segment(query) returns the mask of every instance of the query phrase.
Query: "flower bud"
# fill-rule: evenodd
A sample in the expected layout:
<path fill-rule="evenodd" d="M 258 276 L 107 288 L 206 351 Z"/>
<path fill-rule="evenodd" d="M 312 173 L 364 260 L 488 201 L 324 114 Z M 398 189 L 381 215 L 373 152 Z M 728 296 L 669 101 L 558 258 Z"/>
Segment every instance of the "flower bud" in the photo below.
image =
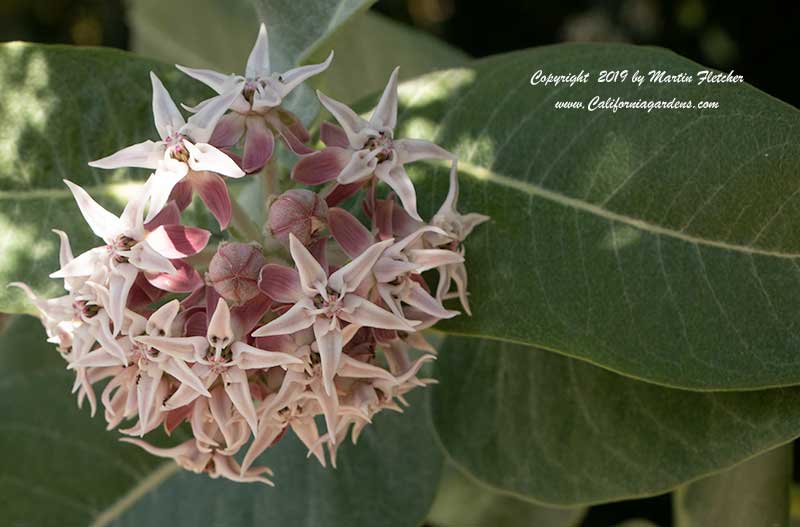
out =
<path fill-rule="evenodd" d="M 210 263 L 206 277 L 208 283 L 213 286 L 220 296 L 236 304 L 242 304 L 256 297 L 260 293 L 257 284 L 260 270 L 267 262 L 258 245 L 253 243 L 248 244 L 235 242 L 220 244 Z"/>
<path fill-rule="evenodd" d="M 303 245 L 308 245 L 312 240 L 315 234 L 326 225 L 328 208 L 324 200 L 312 191 L 300 189 L 292 189 L 285 192 L 276 199 L 270 207 L 267 225 L 269 232 L 284 245 L 288 245 L 289 233 L 294 234 Z"/>

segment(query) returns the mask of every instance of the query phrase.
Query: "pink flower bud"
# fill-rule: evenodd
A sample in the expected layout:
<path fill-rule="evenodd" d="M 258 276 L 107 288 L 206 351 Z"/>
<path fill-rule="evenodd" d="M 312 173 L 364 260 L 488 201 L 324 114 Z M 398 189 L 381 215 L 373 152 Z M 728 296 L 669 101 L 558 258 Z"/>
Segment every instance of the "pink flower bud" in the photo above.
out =
<path fill-rule="evenodd" d="M 260 293 L 257 284 L 260 270 L 267 262 L 258 245 L 253 243 L 249 244 L 233 242 L 220 244 L 209 265 L 206 279 L 222 297 L 237 304 L 242 304 L 252 299 Z"/>
<path fill-rule="evenodd" d="M 285 192 L 274 201 L 270 208 L 267 226 L 271 234 L 283 244 L 288 246 L 289 234 L 294 234 L 303 245 L 308 245 L 312 240 L 315 234 L 326 225 L 328 208 L 324 200 L 312 191 L 300 189 L 293 189 Z"/>

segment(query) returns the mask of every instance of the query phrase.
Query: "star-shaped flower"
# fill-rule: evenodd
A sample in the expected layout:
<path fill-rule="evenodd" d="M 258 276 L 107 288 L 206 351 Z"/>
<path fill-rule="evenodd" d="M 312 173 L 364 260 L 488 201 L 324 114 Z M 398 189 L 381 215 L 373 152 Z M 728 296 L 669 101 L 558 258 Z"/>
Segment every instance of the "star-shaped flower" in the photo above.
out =
<path fill-rule="evenodd" d="M 318 96 L 322 104 L 337 120 L 342 128 L 331 125 L 322 125 L 321 136 L 327 147 L 323 150 L 301 159 L 292 169 L 292 178 L 302 183 L 314 185 L 336 179 L 340 185 L 351 185 L 369 180 L 374 176 L 388 185 L 397 194 L 406 210 L 414 218 L 421 221 L 417 209 L 415 189 L 404 168 L 405 164 L 424 159 L 454 159 L 454 155 L 431 142 L 414 139 L 394 139 L 397 117 L 397 84 L 398 68 L 393 72 L 378 104 L 368 121 L 362 118 L 347 106 L 318 92 Z"/>
<path fill-rule="evenodd" d="M 233 89 L 238 95 L 229 103 L 233 112 L 222 118 L 210 142 L 221 147 L 228 147 L 238 143 L 241 137 L 245 137 L 242 166 L 247 173 L 252 173 L 262 168 L 272 155 L 275 141 L 273 133 L 277 133 L 294 153 L 305 154 L 311 152 L 303 143 L 308 140 L 308 133 L 297 118 L 289 112 L 280 108 L 283 99 L 304 81 L 328 68 L 333 58 L 333 51 L 323 63 L 298 67 L 282 73 L 271 72 L 266 26 L 262 24 L 255 44 L 247 61 L 245 75 L 225 74 L 210 70 L 176 66 L 183 72 L 209 86 L 219 94 L 224 94 Z M 202 111 L 207 103 L 201 103 L 192 110 Z"/>
<path fill-rule="evenodd" d="M 371 273 L 374 264 L 393 240 L 373 244 L 358 257 L 329 276 L 316 259 L 294 236 L 290 234 L 290 252 L 298 270 L 272 264 L 267 265 L 262 271 L 259 287 L 275 302 L 293 304 L 283 315 L 254 331 L 252 335 L 256 337 L 294 333 L 309 327 L 313 328 L 321 363 L 325 392 L 333 394 L 333 378 L 339 366 L 342 353 L 344 321 L 357 326 L 408 331 L 415 331 L 412 325 L 371 302 L 359 294 L 358 288 Z"/>
<path fill-rule="evenodd" d="M 100 206 L 85 190 L 69 181 L 65 180 L 73 195 L 84 218 L 93 232 L 107 244 L 91 249 L 71 260 L 49 276 L 56 278 L 90 277 L 101 269 L 108 269 L 108 304 L 104 305 L 113 324 L 115 333 L 119 332 L 129 291 L 140 271 L 152 273 L 175 273 L 177 268 L 169 261 L 195 254 L 203 249 L 211 234 L 203 229 L 178 225 L 162 225 L 151 231 L 147 230 L 143 220 L 144 206 L 149 194 L 149 184 L 130 200 L 119 217 Z"/>
<path fill-rule="evenodd" d="M 154 122 L 160 138 L 159 142 L 148 140 L 125 148 L 109 156 L 89 163 L 93 167 L 107 169 L 126 167 L 135 167 L 155 169 L 155 174 L 151 176 L 152 183 L 148 215 L 145 221 L 150 221 L 165 206 L 173 190 L 179 182 L 187 183 L 179 189 L 184 195 L 188 184 L 189 197 L 194 189 L 224 229 L 230 221 L 231 211 L 230 199 L 224 182 L 217 174 L 237 178 L 246 175 L 239 166 L 227 155 L 208 143 L 216 124 L 238 95 L 236 91 L 230 91 L 206 101 L 201 109 L 186 121 L 158 77 L 151 72 Z M 187 201 L 185 197 L 179 201 Z"/>

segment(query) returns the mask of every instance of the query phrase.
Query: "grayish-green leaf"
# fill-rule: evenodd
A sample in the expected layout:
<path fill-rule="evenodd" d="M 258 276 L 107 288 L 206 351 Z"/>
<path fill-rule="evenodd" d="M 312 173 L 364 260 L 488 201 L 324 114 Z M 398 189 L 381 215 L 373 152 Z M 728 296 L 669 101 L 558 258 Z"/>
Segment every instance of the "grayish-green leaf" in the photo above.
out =
<path fill-rule="evenodd" d="M 558 354 L 514 344 L 463 337 L 447 337 L 435 368 L 440 382 L 434 393 L 433 414 L 437 433 L 450 457 L 463 469 L 492 487 L 543 503 L 570 506 L 660 494 L 692 480 L 729 467 L 759 453 L 785 443 L 800 435 L 800 387 L 741 392 L 693 392 L 644 383 Z"/>
<path fill-rule="evenodd" d="M 674 495 L 673 504 L 675 527 L 704 527 L 716 525 L 730 527 L 785 527 L 789 526 L 790 484 L 792 477 L 792 444 L 762 454 L 730 469 L 679 488 Z"/>
<path fill-rule="evenodd" d="M 800 112 L 746 84 L 666 84 L 596 83 L 532 87 L 529 76 L 540 69 L 553 74 L 592 72 L 623 68 L 645 72 L 655 69 L 692 74 L 706 68 L 662 49 L 623 45 L 571 44 L 527 50 L 481 60 L 473 66 L 434 74 L 404 85 L 400 135 L 431 139 L 461 155 L 461 210 L 492 215 L 492 221 L 478 228 L 466 245 L 474 317 L 458 317 L 442 325 L 448 332 L 521 342 L 581 358 L 613 370 L 661 384 L 696 389 L 760 388 L 800 383 L 800 265 L 796 262 L 800 252 Z M 594 111 L 554 109 L 555 101 L 589 101 L 593 96 L 640 100 L 719 101 L 719 109 Z M 447 169 L 416 162 L 413 166 L 422 211 L 429 215 L 439 206 L 447 188 Z"/>
<path fill-rule="evenodd" d="M 495 492 L 472 480 L 448 463 L 445 469 L 434 504 L 428 516 L 428 523 L 440 527 L 576 527 L 585 513 L 585 508 L 556 508 L 546 507 L 513 497 Z"/>
<path fill-rule="evenodd" d="M 46 338 L 38 321 L 31 317 L 19 317 L 0 340 L 0 388 L 3 392 L 0 413 L 3 417 L 0 436 L 0 493 L 3 497 L 3 520 L 9 525 L 61 526 L 68 525 L 120 526 L 167 525 L 177 527 L 212 526 L 311 525 L 339 526 L 368 525 L 416 526 L 422 521 L 432 502 L 442 466 L 442 456 L 430 432 L 426 390 L 419 389 L 408 398 L 411 405 L 403 414 L 384 412 L 363 433 L 356 446 L 348 442 L 339 448 L 338 469 L 319 467 L 316 459 L 308 459 L 305 447 L 290 433 L 275 447 L 267 451 L 260 460 L 275 470 L 275 489 L 259 484 L 239 484 L 179 471 L 175 465 L 145 453 L 136 446 L 118 443 L 119 432 L 106 432 L 102 415 L 91 419 L 87 410 L 79 411 L 70 392 L 73 376 Z"/>
<path fill-rule="evenodd" d="M 375 0 L 318 0 L 314 2 L 299 2 L 291 0 L 239 0 L 222 2 L 211 0 L 161 2 L 157 0 L 128 0 L 128 15 L 133 31 L 133 47 L 137 52 L 163 61 L 184 64 L 194 67 L 212 68 L 227 72 L 243 73 L 246 60 L 255 40 L 260 22 L 265 23 L 270 37 L 270 50 L 271 66 L 274 71 L 282 71 L 302 62 L 316 50 L 322 41 L 329 38 L 352 17 L 369 6 Z"/>

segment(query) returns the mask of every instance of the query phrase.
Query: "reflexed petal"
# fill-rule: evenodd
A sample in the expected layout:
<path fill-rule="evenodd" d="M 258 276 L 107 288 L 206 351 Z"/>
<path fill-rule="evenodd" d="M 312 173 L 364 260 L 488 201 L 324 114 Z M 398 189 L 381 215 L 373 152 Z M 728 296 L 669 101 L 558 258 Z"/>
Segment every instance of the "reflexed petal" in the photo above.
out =
<path fill-rule="evenodd" d="M 491 217 L 477 213 L 468 213 L 468 214 L 460 216 L 461 226 L 461 231 L 460 236 L 462 240 L 468 236 L 476 226 L 489 220 Z"/>
<path fill-rule="evenodd" d="M 387 247 L 391 245 L 395 240 L 389 239 L 374 244 L 368 248 L 359 256 L 330 276 L 328 283 L 334 289 L 341 293 L 351 292 L 358 288 L 362 281 L 370 275 L 375 264 Z"/>
<path fill-rule="evenodd" d="M 171 225 L 180 224 L 181 218 L 181 212 L 175 201 L 169 201 L 154 218 L 144 225 L 146 231 L 153 231 L 158 227 L 164 225 Z"/>
<path fill-rule="evenodd" d="M 309 454 L 313 454 L 324 468 L 326 465 L 324 453 L 322 445 L 319 441 L 319 434 L 316 424 L 313 419 L 295 419 L 291 421 L 291 427 L 297 437 L 309 450 Z"/>
<path fill-rule="evenodd" d="M 257 435 L 257 417 L 246 374 L 243 370 L 235 366 L 231 366 L 222 374 L 225 392 L 227 393 L 233 404 L 246 421 L 254 435 Z"/>
<path fill-rule="evenodd" d="M 346 149 L 337 147 L 329 147 L 298 160 L 292 169 L 291 174 L 292 179 L 301 183 L 309 185 L 314 185 L 321 184 L 336 179 L 347 164 L 352 156 L 352 152 Z"/>
<path fill-rule="evenodd" d="M 123 350 L 110 330 L 107 317 L 103 320 L 98 320 L 98 323 L 92 325 L 90 332 L 91 336 L 109 353 L 119 358 L 119 359 L 123 365 L 127 365 L 127 360 Z"/>
<path fill-rule="evenodd" d="M 285 266 L 274 264 L 266 264 L 260 271 L 258 285 L 260 290 L 276 302 L 281 303 L 295 303 L 304 296 L 301 286 L 299 275 L 295 270 Z"/>
<path fill-rule="evenodd" d="M 117 235 L 119 234 L 119 218 L 103 208 L 82 188 L 68 180 L 63 180 L 71 191 L 85 220 L 93 232 L 99 237 L 108 242 Z"/>
<path fill-rule="evenodd" d="M 219 94 L 223 94 L 232 89 L 233 85 L 237 83 L 237 79 L 235 75 L 230 75 L 221 73 L 207 69 L 191 68 L 179 65 L 176 65 L 176 68 L 191 77 L 207 85 Z"/>
<path fill-rule="evenodd" d="M 263 23 L 260 26 L 257 39 L 248 58 L 246 66 L 246 77 L 250 79 L 254 79 L 260 76 L 265 76 L 269 74 L 270 64 L 269 55 L 268 37 L 266 27 Z"/>
<path fill-rule="evenodd" d="M 417 203 L 415 191 L 412 183 L 402 166 L 396 166 L 386 174 L 382 175 L 381 179 L 394 190 L 401 201 L 406 212 L 415 220 L 422 221 L 417 211 Z"/>
<path fill-rule="evenodd" d="M 60 230 L 54 229 L 51 231 L 58 235 L 60 240 L 59 261 L 59 265 L 63 267 L 72 260 L 75 259 L 74 258 L 68 236 L 65 232 Z"/>
<path fill-rule="evenodd" d="M 363 147 L 365 139 L 360 132 L 369 127 L 369 123 L 356 114 L 355 112 L 344 104 L 329 97 L 317 90 L 317 95 L 321 103 L 336 119 L 342 127 L 348 139 L 350 146 L 355 149 L 359 149 Z"/>
<path fill-rule="evenodd" d="M 145 218 L 145 223 L 150 223 L 161 212 L 171 196 L 173 190 L 186 175 L 188 166 L 171 159 L 172 162 L 161 162 L 156 172 L 149 177 L 148 184 L 150 192 L 150 198 L 148 212 Z"/>
<path fill-rule="evenodd" d="M 136 244 L 129 252 L 128 259 L 130 263 L 142 270 L 152 273 L 175 273 L 176 269 L 168 259 L 157 253 L 146 241 Z"/>
<path fill-rule="evenodd" d="M 165 139 L 173 133 L 181 129 L 184 125 L 185 121 L 166 89 L 158 77 L 152 72 L 150 72 L 152 87 L 152 105 L 155 125 L 161 139 Z"/>
<path fill-rule="evenodd" d="M 242 168 L 247 173 L 252 173 L 260 170 L 272 156 L 275 142 L 273 134 L 266 126 L 264 119 L 258 116 L 247 118 L 245 145 L 244 146 L 244 154 L 242 160 Z"/>
<path fill-rule="evenodd" d="M 284 314 L 252 332 L 251 335 L 255 337 L 290 334 L 310 327 L 314 322 L 315 317 L 308 314 L 308 311 L 310 302 L 301 301 L 294 305 Z"/>
<path fill-rule="evenodd" d="M 397 80 L 400 67 L 396 67 L 393 71 L 379 101 L 370 118 L 370 125 L 377 130 L 392 130 L 396 127 L 397 111 Z"/>
<path fill-rule="evenodd" d="M 349 149 L 350 147 L 346 134 L 342 128 L 329 122 L 323 122 L 320 126 L 320 138 L 327 147 L 339 147 Z"/>
<path fill-rule="evenodd" d="M 353 295 L 346 295 L 343 300 L 345 310 L 340 313 L 340 318 L 349 322 L 357 324 L 361 326 L 384 329 L 391 329 L 403 331 L 413 332 L 414 328 L 407 322 L 363 298 Z"/>
<path fill-rule="evenodd" d="M 245 456 L 242 463 L 241 470 L 245 471 L 249 468 L 259 455 L 272 445 L 275 440 L 280 436 L 284 429 L 279 422 L 273 420 L 266 423 L 262 422 L 259 427 L 259 432 L 254 439 Z"/>
<path fill-rule="evenodd" d="M 232 112 L 222 117 L 217 124 L 211 137 L 208 142 L 212 145 L 218 148 L 227 148 L 236 145 L 244 134 L 245 128 L 246 117 L 236 112 Z"/>
<path fill-rule="evenodd" d="M 448 193 L 445 199 L 436 215 L 444 215 L 457 213 L 456 209 L 459 193 L 457 169 L 457 160 L 454 160 L 451 164 L 451 169 L 449 175 L 449 186 Z"/>
<path fill-rule="evenodd" d="M 332 393 L 327 393 L 324 387 L 318 382 L 312 382 L 310 387 L 321 408 L 322 408 L 330 441 L 334 445 L 336 440 L 335 433 L 337 429 L 337 425 L 339 409 L 338 393 L 337 395 L 334 389 Z"/>
<path fill-rule="evenodd" d="M 177 270 L 173 273 L 145 273 L 145 279 L 151 284 L 161 290 L 176 293 L 186 293 L 194 291 L 203 285 L 203 281 L 200 275 L 192 266 L 185 262 L 180 260 L 174 260 L 170 262 Z"/>
<path fill-rule="evenodd" d="M 191 181 L 185 178 L 175 185 L 170 195 L 169 199 L 174 201 L 178 208 L 182 211 L 186 209 L 192 201 L 193 195 L 193 187 Z"/>
<path fill-rule="evenodd" d="M 155 169 L 164 155 L 164 148 L 163 144 L 147 140 L 147 141 L 126 147 L 113 154 L 97 160 L 87 163 L 92 167 L 104 169 L 111 169 L 129 167 Z"/>
<path fill-rule="evenodd" d="M 144 435 L 145 428 L 150 421 L 151 413 L 156 413 L 159 409 L 160 402 L 156 402 L 156 395 L 163 373 L 161 369 L 152 367 L 152 371 L 140 372 L 139 380 L 137 384 L 137 402 L 139 417 L 139 436 Z"/>
<path fill-rule="evenodd" d="M 150 196 L 150 189 L 152 185 L 152 175 L 143 187 L 137 189 L 135 194 L 130 197 L 120 217 L 120 228 L 126 236 L 139 240 L 144 236 L 144 225 L 143 216 L 145 205 Z"/>
<path fill-rule="evenodd" d="M 342 184 L 349 184 L 364 180 L 372 175 L 378 165 L 377 157 L 381 151 L 377 149 L 375 150 L 360 150 L 353 152 L 351 157 L 348 162 L 342 169 L 336 180 Z"/>
<path fill-rule="evenodd" d="M 232 415 L 230 398 L 227 395 L 222 387 L 219 386 L 213 389 L 211 398 L 207 401 L 210 411 L 217 426 L 223 435 L 226 445 L 231 446 L 235 441 L 233 437 L 233 431 L 230 423 Z"/>
<path fill-rule="evenodd" d="M 305 80 L 326 70 L 329 66 L 334 57 L 334 53 L 332 50 L 324 62 L 317 64 L 301 66 L 287 71 L 280 76 L 278 81 L 275 86 L 279 95 L 284 98 L 295 88 Z"/>
<path fill-rule="evenodd" d="M 357 219 L 351 214 L 345 210 L 340 208 L 331 208 L 328 212 L 328 222 L 331 233 L 342 248 L 351 258 L 355 258 L 362 253 L 373 243 L 374 238 L 367 228 Z"/>
<path fill-rule="evenodd" d="M 305 144 L 309 137 L 307 131 L 300 121 L 292 114 L 288 112 L 281 113 L 288 119 L 292 119 L 291 124 L 288 125 L 280 118 L 273 116 L 271 111 L 266 117 L 270 125 L 276 130 L 287 147 L 294 153 L 299 156 L 304 156 L 316 152 Z"/>
<path fill-rule="evenodd" d="M 317 348 L 320 355 L 323 382 L 326 393 L 332 397 L 335 393 L 335 389 L 333 385 L 333 378 L 337 372 L 342 353 L 343 339 L 341 331 L 337 328 L 331 329 L 329 321 L 318 317 L 313 326 Z"/>
<path fill-rule="evenodd" d="M 190 153 L 189 166 L 194 170 L 198 172 L 203 171 L 208 171 L 235 178 L 243 177 L 245 174 L 233 160 L 227 155 L 213 146 L 205 143 L 199 143 L 193 144 L 188 141 L 184 140 L 184 145 Z"/>
<path fill-rule="evenodd" d="M 267 467 L 262 467 L 246 471 L 243 471 L 237 464 L 234 458 L 228 456 L 224 456 L 220 454 L 214 454 L 214 460 L 215 472 L 220 476 L 233 481 L 243 483 L 259 482 L 270 486 L 274 486 L 273 482 L 264 477 L 259 474 L 270 472 Z"/>
<path fill-rule="evenodd" d="M 207 244 L 211 234 L 208 230 L 174 224 L 172 225 L 163 225 L 148 234 L 145 241 L 157 252 L 163 256 L 170 259 L 177 259 L 196 254 L 204 249 Z"/>
<path fill-rule="evenodd" d="M 457 159 L 455 155 L 433 143 L 428 141 L 416 139 L 399 139 L 393 142 L 395 151 L 397 155 L 397 163 L 404 164 L 424 159 L 435 159 L 452 160 Z"/>
<path fill-rule="evenodd" d="M 193 371 L 184 361 L 169 358 L 160 364 L 163 369 L 182 383 L 190 387 L 200 394 L 210 398 L 210 394 L 199 377 Z"/>
<path fill-rule="evenodd" d="M 231 321 L 235 335 L 243 337 L 249 334 L 260 321 L 271 307 L 273 302 L 269 297 L 259 292 L 255 297 L 241 305 L 234 306 L 231 310 Z"/>
<path fill-rule="evenodd" d="M 210 139 L 217 124 L 220 119 L 231 106 L 240 94 L 242 90 L 236 86 L 227 93 L 216 96 L 206 101 L 198 111 L 189 118 L 185 126 L 181 129 L 181 133 L 191 138 L 192 142 L 196 143 L 205 143 Z"/>
<path fill-rule="evenodd" d="M 191 182 L 193 187 L 212 214 L 217 220 L 222 231 L 227 228 L 230 222 L 232 212 L 231 209 L 231 202 L 225 181 L 219 175 L 209 172 L 197 172 L 192 175 Z"/>
<path fill-rule="evenodd" d="M 326 194 L 325 199 L 326 203 L 329 207 L 333 207 L 341 203 L 358 192 L 365 182 L 357 182 L 355 183 L 345 185 L 341 184 L 337 184 Z"/>
<path fill-rule="evenodd" d="M 156 447 L 139 439 L 123 437 L 119 439 L 119 441 L 132 444 L 140 447 L 149 453 L 158 457 L 175 459 L 189 456 L 197 451 L 193 438 L 177 446 L 169 448 L 162 448 Z"/>
<path fill-rule="evenodd" d="M 471 316 L 472 315 L 468 301 L 467 282 L 467 272 L 464 264 L 456 264 L 452 266 L 451 276 L 456 285 L 459 299 L 466 313 Z"/>
<path fill-rule="evenodd" d="M 242 342 L 236 342 L 232 345 L 233 361 L 238 364 L 242 370 L 268 368 L 279 366 L 284 367 L 291 364 L 297 364 L 302 365 L 303 361 L 291 355 L 286 353 L 263 350 L 246 344 Z"/>
<path fill-rule="evenodd" d="M 418 264 L 390 258 L 381 258 L 376 263 L 373 270 L 376 280 L 384 284 L 391 282 L 401 275 L 410 272 L 420 272 Z"/>
<path fill-rule="evenodd" d="M 319 263 L 314 257 L 291 232 L 289 236 L 290 246 L 290 252 L 297 268 L 302 288 L 307 295 L 313 295 L 317 292 L 327 299 L 327 292 L 324 291 L 327 284 L 327 274 Z"/>

